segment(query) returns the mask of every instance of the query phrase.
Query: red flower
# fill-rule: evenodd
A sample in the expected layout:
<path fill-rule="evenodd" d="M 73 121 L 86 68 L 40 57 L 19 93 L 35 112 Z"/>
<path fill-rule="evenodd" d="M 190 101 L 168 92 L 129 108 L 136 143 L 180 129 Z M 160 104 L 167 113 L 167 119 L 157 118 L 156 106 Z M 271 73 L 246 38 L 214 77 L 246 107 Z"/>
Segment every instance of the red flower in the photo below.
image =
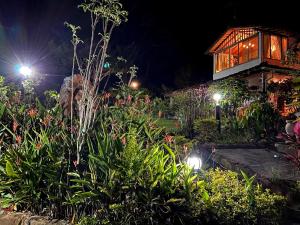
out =
<path fill-rule="evenodd" d="M 19 125 L 15 119 L 13 122 L 13 132 L 15 133 Z"/>
<path fill-rule="evenodd" d="M 16 142 L 19 144 L 21 144 L 22 140 L 22 137 L 18 135 L 16 137 Z"/>
<path fill-rule="evenodd" d="M 35 147 L 36 147 L 36 150 L 40 150 L 42 148 L 42 144 L 41 143 L 37 143 Z"/>
<path fill-rule="evenodd" d="M 34 118 L 37 114 L 38 113 L 37 109 L 33 108 L 28 111 L 28 115 L 32 118 Z"/>
<path fill-rule="evenodd" d="M 126 137 L 123 137 L 121 140 L 122 144 L 125 145 L 126 145 Z"/>
<path fill-rule="evenodd" d="M 51 121 L 53 120 L 51 119 L 53 119 L 51 115 L 47 114 L 46 116 L 42 121 L 42 122 L 44 126 L 49 126 Z"/>
<path fill-rule="evenodd" d="M 166 135 L 164 138 L 164 139 L 167 143 L 171 143 L 173 140 L 173 136 L 169 135 Z"/>

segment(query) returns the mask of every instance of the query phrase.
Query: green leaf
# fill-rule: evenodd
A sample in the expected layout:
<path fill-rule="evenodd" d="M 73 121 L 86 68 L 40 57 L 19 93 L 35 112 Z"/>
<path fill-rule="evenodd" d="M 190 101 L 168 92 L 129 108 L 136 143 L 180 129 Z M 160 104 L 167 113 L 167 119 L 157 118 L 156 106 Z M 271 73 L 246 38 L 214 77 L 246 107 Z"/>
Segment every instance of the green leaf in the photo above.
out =
<path fill-rule="evenodd" d="M 70 172 L 66 174 L 69 176 L 76 177 L 80 178 L 80 175 L 78 173 Z"/>
<path fill-rule="evenodd" d="M 186 200 L 183 198 L 172 198 L 168 200 L 167 203 L 178 203 L 178 202 L 182 203 Z"/>
<path fill-rule="evenodd" d="M 0 102 L 0 119 L 1 119 L 5 111 L 6 107 L 3 103 Z"/>
<path fill-rule="evenodd" d="M 12 177 L 17 178 L 18 176 L 14 170 L 12 164 L 11 165 L 10 161 L 7 160 L 6 163 L 6 174 L 10 177 Z"/>

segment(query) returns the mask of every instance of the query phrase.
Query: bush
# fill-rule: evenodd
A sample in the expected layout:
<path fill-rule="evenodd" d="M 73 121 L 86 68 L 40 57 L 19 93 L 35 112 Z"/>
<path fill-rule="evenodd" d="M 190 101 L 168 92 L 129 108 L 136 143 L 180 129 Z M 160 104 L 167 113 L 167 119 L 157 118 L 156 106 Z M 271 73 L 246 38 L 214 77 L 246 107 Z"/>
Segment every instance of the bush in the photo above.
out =
<path fill-rule="evenodd" d="M 254 137 L 258 139 L 260 138 L 273 137 L 277 134 L 278 126 L 278 124 L 280 120 L 280 116 L 278 112 L 273 107 L 269 102 L 261 101 L 256 101 L 251 103 L 251 104 L 246 110 L 240 121 L 242 128 L 249 131 L 252 135 Z"/>
<path fill-rule="evenodd" d="M 285 198 L 279 195 L 271 194 L 269 190 L 264 191 L 260 185 L 249 184 L 246 179 L 243 181 L 239 181 L 237 173 L 230 171 L 223 171 L 218 169 L 208 171 L 206 174 L 208 180 L 207 189 L 211 197 L 210 198 L 211 209 L 215 214 L 219 223 L 222 224 L 279 224 L 285 201 Z"/>
<path fill-rule="evenodd" d="M 193 125 L 194 132 L 197 140 L 201 143 L 213 142 L 219 138 L 219 135 L 217 129 L 217 123 L 215 119 L 196 119 Z"/>

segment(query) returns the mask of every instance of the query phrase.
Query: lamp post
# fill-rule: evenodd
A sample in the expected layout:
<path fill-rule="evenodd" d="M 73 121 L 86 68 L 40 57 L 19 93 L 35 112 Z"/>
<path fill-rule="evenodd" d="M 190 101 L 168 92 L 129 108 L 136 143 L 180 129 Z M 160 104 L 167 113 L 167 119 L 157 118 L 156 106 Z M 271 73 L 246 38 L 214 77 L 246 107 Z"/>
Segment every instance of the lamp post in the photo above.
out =
<path fill-rule="evenodd" d="M 221 95 L 218 93 L 217 93 L 213 95 L 213 99 L 214 99 L 216 103 L 215 114 L 216 119 L 217 123 L 217 129 L 220 134 L 221 132 L 221 107 L 219 103 L 219 102 L 221 99 Z"/>

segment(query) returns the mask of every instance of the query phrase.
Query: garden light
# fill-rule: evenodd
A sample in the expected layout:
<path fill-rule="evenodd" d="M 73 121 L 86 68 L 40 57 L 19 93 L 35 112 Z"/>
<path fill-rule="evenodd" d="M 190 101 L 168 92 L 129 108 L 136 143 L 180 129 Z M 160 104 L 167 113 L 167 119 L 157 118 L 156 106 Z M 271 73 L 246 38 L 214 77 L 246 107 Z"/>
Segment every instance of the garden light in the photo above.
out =
<path fill-rule="evenodd" d="M 130 87 L 135 90 L 137 90 L 139 88 L 140 84 L 138 81 L 135 80 L 130 83 Z"/>
<path fill-rule="evenodd" d="M 220 99 L 221 101 L 221 95 L 219 93 L 215 93 L 213 96 L 213 98 L 215 101 L 218 106 Z"/>
<path fill-rule="evenodd" d="M 221 95 L 219 93 L 215 93 L 213 96 L 214 101 L 215 99 L 216 104 L 215 113 L 217 124 L 217 129 L 220 134 L 221 132 L 221 105 L 220 107 L 219 102 L 221 99 Z"/>
<path fill-rule="evenodd" d="M 202 161 L 200 157 L 196 156 L 190 156 L 189 158 L 188 156 L 187 162 L 188 166 L 194 169 L 194 170 L 198 170 L 201 169 L 202 165 Z"/>
<path fill-rule="evenodd" d="M 32 69 L 27 66 L 21 66 L 19 70 L 19 73 L 26 77 L 33 75 L 32 74 Z"/>

